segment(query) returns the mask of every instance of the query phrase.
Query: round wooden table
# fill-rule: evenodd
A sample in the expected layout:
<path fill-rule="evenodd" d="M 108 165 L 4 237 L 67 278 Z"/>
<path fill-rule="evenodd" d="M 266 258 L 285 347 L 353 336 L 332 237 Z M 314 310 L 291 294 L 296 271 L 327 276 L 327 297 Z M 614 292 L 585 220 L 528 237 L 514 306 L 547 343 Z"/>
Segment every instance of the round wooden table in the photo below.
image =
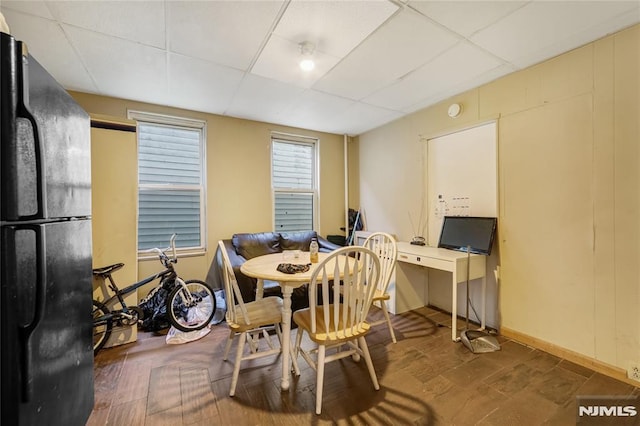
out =
<path fill-rule="evenodd" d="M 289 390 L 289 372 L 291 368 L 291 341 L 290 337 L 291 325 L 291 297 L 293 289 L 301 286 L 309 282 L 316 267 L 326 259 L 330 253 L 319 253 L 318 263 L 311 264 L 309 271 L 291 274 L 282 273 L 277 270 L 277 266 L 282 263 L 309 264 L 309 252 L 300 252 L 299 257 L 295 258 L 289 254 L 277 253 L 260 256 L 247 260 L 241 267 L 241 272 L 250 277 L 258 279 L 257 295 L 261 295 L 264 280 L 276 281 L 280 284 L 283 296 L 282 323 L 282 353 L 283 361 L 281 390 Z M 295 373 L 299 374 L 296 361 L 294 363 Z M 330 272 L 334 270 L 334 265 L 328 265 Z"/>

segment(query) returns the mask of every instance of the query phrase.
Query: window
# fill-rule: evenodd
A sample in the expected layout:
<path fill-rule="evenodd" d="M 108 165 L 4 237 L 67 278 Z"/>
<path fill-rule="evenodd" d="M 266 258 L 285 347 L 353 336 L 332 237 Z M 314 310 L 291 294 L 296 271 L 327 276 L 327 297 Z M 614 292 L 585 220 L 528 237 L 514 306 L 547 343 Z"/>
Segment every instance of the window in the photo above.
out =
<path fill-rule="evenodd" d="M 274 214 L 274 229 L 278 232 L 296 231 L 317 229 L 317 201 L 318 197 L 316 171 L 316 152 L 317 140 L 313 139 L 288 136 L 272 136 L 272 179 Z"/>
<path fill-rule="evenodd" d="M 205 122 L 201 121 L 130 111 L 128 116 L 138 121 L 138 251 L 156 247 L 163 248 L 168 246 L 170 237 L 173 233 L 177 234 L 176 247 L 183 249 L 204 249 L 205 221 L 204 158 Z"/>

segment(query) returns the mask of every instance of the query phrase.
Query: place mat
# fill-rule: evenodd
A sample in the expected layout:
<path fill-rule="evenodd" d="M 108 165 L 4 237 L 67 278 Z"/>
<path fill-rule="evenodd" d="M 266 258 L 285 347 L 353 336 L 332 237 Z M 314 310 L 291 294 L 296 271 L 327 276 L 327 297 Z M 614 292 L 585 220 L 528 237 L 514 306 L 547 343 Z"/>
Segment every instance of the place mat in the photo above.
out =
<path fill-rule="evenodd" d="M 286 263 L 282 263 L 277 266 L 278 271 L 283 273 L 290 274 L 301 273 L 309 271 L 311 263 L 305 264 L 296 264 Z"/>

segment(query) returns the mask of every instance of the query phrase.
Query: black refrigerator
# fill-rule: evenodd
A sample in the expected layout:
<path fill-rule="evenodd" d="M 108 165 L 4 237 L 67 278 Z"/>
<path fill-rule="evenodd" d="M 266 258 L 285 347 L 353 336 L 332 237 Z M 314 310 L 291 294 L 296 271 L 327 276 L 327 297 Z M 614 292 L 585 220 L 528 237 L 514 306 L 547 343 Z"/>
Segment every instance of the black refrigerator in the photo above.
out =
<path fill-rule="evenodd" d="M 92 333 L 92 281 L 90 120 L 88 115 L 27 51 L 27 45 L 4 33 L 0 33 L 1 112 L 0 179 L 0 279 L 0 422 L 3 426 L 18 425 L 84 425 L 92 410 L 94 401 Z"/>

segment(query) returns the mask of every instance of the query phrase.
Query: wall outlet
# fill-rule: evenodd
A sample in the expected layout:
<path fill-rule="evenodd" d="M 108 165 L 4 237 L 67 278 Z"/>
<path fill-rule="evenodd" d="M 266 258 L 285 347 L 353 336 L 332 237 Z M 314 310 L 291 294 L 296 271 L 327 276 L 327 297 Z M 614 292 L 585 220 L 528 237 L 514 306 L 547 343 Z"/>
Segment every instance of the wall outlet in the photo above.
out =
<path fill-rule="evenodd" d="M 627 372 L 627 377 L 630 379 L 640 382 L 640 364 L 631 362 L 628 367 Z"/>

